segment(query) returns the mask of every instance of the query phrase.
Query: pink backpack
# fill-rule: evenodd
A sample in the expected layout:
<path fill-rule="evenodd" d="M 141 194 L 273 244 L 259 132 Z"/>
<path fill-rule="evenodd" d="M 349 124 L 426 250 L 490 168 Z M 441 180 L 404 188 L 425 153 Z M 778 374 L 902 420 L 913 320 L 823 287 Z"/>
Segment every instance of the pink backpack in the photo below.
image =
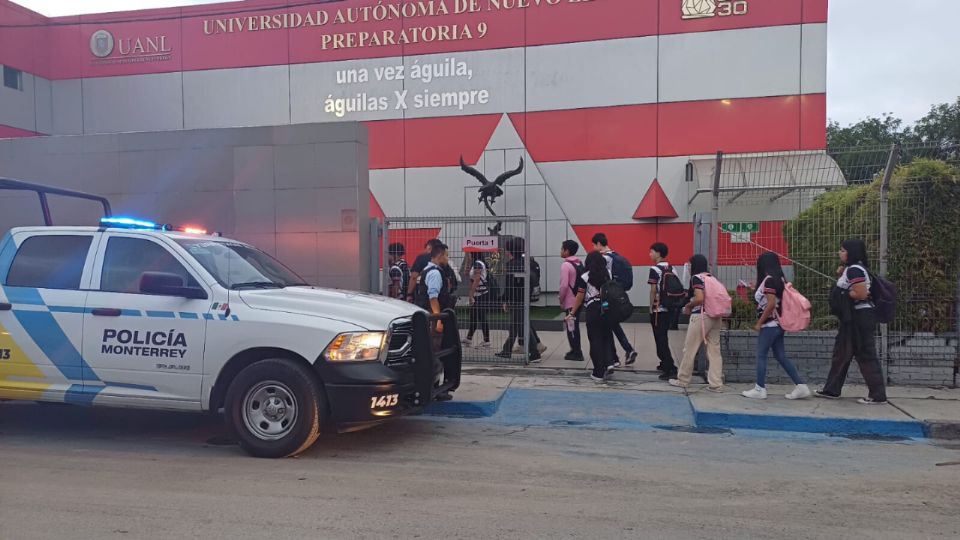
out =
<path fill-rule="evenodd" d="M 705 273 L 698 276 L 704 281 L 704 301 L 702 310 L 704 315 L 713 318 L 721 318 L 730 317 L 732 313 L 732 300 L 726 288 L 720 281 L 710 274 Z"/>
<path fill-rule="evenodd" d="M 781 301 L 781 312 L 778 318 L 781 327 L 784 331 L 791 332 L 799 332 L 804 330 L 809 326 L 811 319 L 811 311 L 812 307 L 811 302 L 796 290 L 791 283 L 786 283 Z"/>

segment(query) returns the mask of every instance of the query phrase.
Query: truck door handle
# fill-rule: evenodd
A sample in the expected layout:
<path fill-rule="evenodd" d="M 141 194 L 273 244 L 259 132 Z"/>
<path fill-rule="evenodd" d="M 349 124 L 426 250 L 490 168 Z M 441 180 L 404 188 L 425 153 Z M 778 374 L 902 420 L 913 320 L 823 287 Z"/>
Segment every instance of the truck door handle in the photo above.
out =
<path fill-rule="evenodd" d="M 8 311 L 12 310 L 12 305 L 9 303 L 0 303 L 0 311 Z"/>
<path fill-rule="evenodd" d="M 120 309 L 110 308 L 95 308 L 91 310 L 92 315 L 96 316 L 115 317 L 119 317 L 122 313 Z"/>

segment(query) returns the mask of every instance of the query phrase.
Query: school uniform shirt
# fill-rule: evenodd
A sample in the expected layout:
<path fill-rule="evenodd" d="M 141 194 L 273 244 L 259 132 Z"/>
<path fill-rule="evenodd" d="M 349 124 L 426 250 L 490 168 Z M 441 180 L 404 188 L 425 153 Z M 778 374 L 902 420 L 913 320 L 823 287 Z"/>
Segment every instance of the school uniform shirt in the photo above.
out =
<path fill-rule="evenodd" d="M 397 298 L 404 299 L 406 295 L 407 288 L 409 283 L 410 271 L 406 261 L 401 258 L 395 262 L 389 271 L 389 276 L 395 287 L 397 292 Z"/>
<path fill-rule="evenodd" d="M 485 295 L 489 292 L 488 285 L 488 271 L 485 262 L 481 260 L 478 260 L 473 263 L 472 268 L 473 272 L 479 273 L 480 279 L 475 292 L 475 297 L 478 298 Z"/>
<path fill-rule="evenodd" d="M 781 301 L 784 290 L 784 285 L 782 279 L 775 279 L 767 276 L 760 285 L 755 292 L 755 300 L 758 304 L 757 313 L 758 321 L 767 307 L 768 303 L 767 295 L 772 294 L 776 295 L 776 306 L 772 317 L 766 321 L 763 327 L 779 327 L 779 312 L 781 308 Z"/>
<path fill-rule="evenodd" d="M 584 292 L 584 298 L 583 309 L 599 301 L 600 299 L 600 292 L 598 288 L 589 283 L 589 272 L 584 272 L 577 280 L 577 294 Z"/>
<path fill-rule="evenodd" d="M 690 300 L 695 299 L 695 291 L 699 290 L 705 292 L 705 285 L 704 281 L 700 275 L 693 275 L 690 279 L 690 286 L 688 290 Z M 691 314 L 698 314 L 702 313 L 702 304 L 691 309 Z"/>
<path fill-rule="evenodd" d="M 869 274 L 863 266 L 859 265 L 849 265 L 844 271 L 838 280 L 837 287 L 847 291 L 851 290 L 853 286 L 859 283 L 864 283 L 869 292 L 871 285 L 871 280 Z M 866 300 L 854 302 L 854 310 L 871 309 L 874 305 L 868 296 Z"/>
<path fill-rule="evenodd" d="M 657 294 L 659 300 L 660 283 L 664 273 L 670 267 L 669 263 L 665 261 L 662 261 L 651 267 L 648 278 L 648 284 L 657 286 L 658 293 Z M 656 311 L 662 313 L 667 312 L 666 307 L 660 305 Z M 691 289 L 691 295 L 692 293 L 692 287 Z"/>

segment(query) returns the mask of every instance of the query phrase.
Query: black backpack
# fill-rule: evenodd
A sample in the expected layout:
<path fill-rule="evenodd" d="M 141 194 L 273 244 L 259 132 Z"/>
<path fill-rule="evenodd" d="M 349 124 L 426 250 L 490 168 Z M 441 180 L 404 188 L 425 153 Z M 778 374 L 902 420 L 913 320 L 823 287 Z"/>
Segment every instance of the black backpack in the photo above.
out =
<path fill-rule="evenodd" d="M 875 307 L 875 313 L 878 323 L 887 324 L 893 323 L 896 315 L 897 297 L 897 290 L 895 284 L 884 278 L 870 273 L 871 280 L 870 295 L 872 301 Z"/>
<path fill-rule="evenodd" d="M 687 300 L 688 294 L 679 278 L 674 271 L 673 267 L 669 265 L 665 268 L 661 267 L 661 273 L 659 285 L 660 306 L 670 309 L 676 309 L 684 306 Z"/>
<path fill-rule="evenodd" d="M 541 279 L 541 269 L 539 264 L 532 256 L 530 259 L 530 276 L 531 280 L 530 287 L 530 301 L 535 302 L 539 300 L 541 293 L 540 281 Z"/>
<path fill-rule="evenodd" d="M 570 261 L 564 261 L 565 263 L 570 264 L 574 267 L 575 271 L 576 278 L 570 285 L 571 290 L 575 295 L 577 292 L 577 282 L 583 275 L 586 271 L 585 266 L 581 263 L 574 263 Z"/>
<path fill-rule="evenodd" d="M 414 298 L 414 304 L 428 312 L 432 311 L 426 282 L 426 278 L 429 273 L 433 271 L 439 271 L 444 281 L 438 296 L 438 300 L 441 310 L 449 309 L 455 307 L 455 299 L 450 292 L 446 277 L 445 272 L 437 266 L 433 266 L 426 270 L 420 275 L 415 289 Z"/>
<path fill-rule="evenodd" d="M 612 273 L 612 279 L 618 282 L 626 292 L 631 290 L 633 285 L 633 268 L 631 263 L 623 256 L 616 252 L 610 252 Z"/>
<path fill-rule="evenodd" d="M 618 324 L 628 319 L 633 314 L 633 306 L 629 299 L 626 291 L 620 283 L 610 278 L 600 289 L 601 314 L 608 324 Z"/>

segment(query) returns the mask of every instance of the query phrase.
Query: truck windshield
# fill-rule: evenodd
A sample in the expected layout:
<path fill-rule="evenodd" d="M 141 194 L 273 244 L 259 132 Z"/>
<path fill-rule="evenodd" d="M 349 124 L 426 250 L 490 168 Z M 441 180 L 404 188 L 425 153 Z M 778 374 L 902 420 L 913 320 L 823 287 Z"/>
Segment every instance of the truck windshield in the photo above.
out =
<path fill-rule="evenodd" d="M 194 240 L 176 240 L 186 250 L 224 287 L 233 289 L 248 288 L 278 288 L 307 285 L 304 280 L 275 259 L 263 252 L 246 244 L 226 241 L 215 241 L 200 239 Z"/>

